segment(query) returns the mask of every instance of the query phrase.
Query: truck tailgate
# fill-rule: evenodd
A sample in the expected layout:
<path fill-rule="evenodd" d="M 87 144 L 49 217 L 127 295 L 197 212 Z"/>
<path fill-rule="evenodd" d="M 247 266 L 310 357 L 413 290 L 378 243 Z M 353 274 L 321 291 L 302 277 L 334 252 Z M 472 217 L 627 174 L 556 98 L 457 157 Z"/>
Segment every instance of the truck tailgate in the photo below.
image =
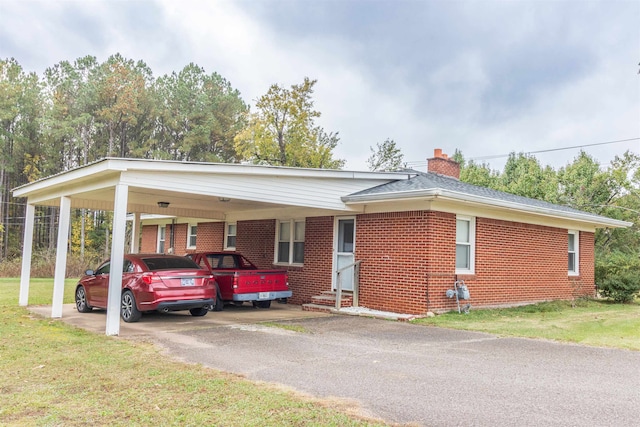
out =
<path fill-rule="evenodd" d="M 281 291 L 288 290 L 287 275 L 286 271 L 268 271 L 252 270 L 250 271 L 241 271 L 236 273 L 238 279 L 237 284 L 238 286 L 235 292 L 243 293 L 256 292 L 262 292 Z"/>

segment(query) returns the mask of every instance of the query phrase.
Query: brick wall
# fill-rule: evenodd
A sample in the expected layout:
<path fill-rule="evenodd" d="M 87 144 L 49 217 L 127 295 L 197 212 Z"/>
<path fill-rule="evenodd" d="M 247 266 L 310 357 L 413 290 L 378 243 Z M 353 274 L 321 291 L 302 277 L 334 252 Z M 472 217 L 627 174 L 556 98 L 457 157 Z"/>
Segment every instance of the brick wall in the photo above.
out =
<path fill-rule="evenodd" d="M 142 227 L 141 235 L 140 252 L 143 253 L 155 253 L 157 249 L 157 245 L 158 225 L 147 225 Z"/>
<path fill-rule="evenodd" d="M 593 233 L 580 233 L 580 247 L 585 249 L 580 253 L 580 265 L 585 267 L 580 276 L 568 276 L 568 231 L 564 229 L 525 224 L 520 223 L 477 218 L 476 225 L 476 272 L 474 276 L 462 277 L 470 290 L 473 305 L 500 305 L 556 299 L 572 299 L 577 293 L 593 295 L 595 291 L 593 268 Z M 433 309 L 446 308 L 446 304 L 441 301 L 434 303 Z"/>
<path fill-rule="evenodd" d="M 245 256 L 259 268 L 265 269 L 269 269 L 273 268 L 275 244 L 275 232 L 276 220 L 255 220 L 253 221 L 240 221 L 237 223 L 236 246 L 236 250 Z"/>
<path fill-rule="evenodd" d="M 424 313 L 426 305 L 426 281 L 428 250 L 431 243 L 428 238 L 429 222 L 425 211 L 388 213 L 358 215 L 356 219 L 356 260 L 361 260 L 360 277 L 360 289 L 359 304 L 368 308 L 407 313 Z"/>
<path fill-rule="evenodd" d="M 198 251 L 223 251 L 224 235 L 225 222 L 202 222 L 197 224 L 196 247 Z"/>
<path fill-rule="evenodd" d="M 570 277 L 569 280 L 575 295 L 584 295 L 595 296 L 596 292 L 595 281 L 595 233 L 581 232 L 579 234 L 579 271 L 580 275 L 577 277 Z"/>
<path fill-rule="evenodd" d="M 166 228 L 165 253 L 169 253 L 169 249 L 171 246 L 171 239 L 172 227 L 174 228 L 173 241 L 173 254 L 179 255 L 183 255 L 187 253 L 187 242 L 188 224 L 176 224 L 174 225 L 167 225 Z"/>
<path fill-rule="evenodd" d="M 295 304 L 302 304 L 311 302 L 311 297 L 319 295 L 324 291 L 331 291 L 332 278 L 333 246 L 333 228 L 334 220 L 332 216 L 307 218 L 305 225 L 305 242 L 304 267 L 288 267 L 289 282 L 293 295 L 290 301 Z"/>
<path fill-rule="evenodd" d="M 447 299 L 444 292 L 452 287 L 455 279 L 464 279 L 471 293 L 470 303 L 475 307 L 514 304 L 554 299 L 569 299 L 581 294 L 594 295 L 594 280 L 593 233 L 580 233 L 580 277 L 570 277 L 567 271 L 567 230 L 519 223 L 476 218 L 476 252 L 475 275 L 456 277 L 455 272 L 455 215 L 438 212 L 405 212 L 393 214 L 360 215 L 357 219 L 356 259 L 364 261 L 361 268 L 361 305 L 374 309 L 416 314 L 421 314 L 427 311 L 444 311 L 456 308 L 455 299 Z"/>

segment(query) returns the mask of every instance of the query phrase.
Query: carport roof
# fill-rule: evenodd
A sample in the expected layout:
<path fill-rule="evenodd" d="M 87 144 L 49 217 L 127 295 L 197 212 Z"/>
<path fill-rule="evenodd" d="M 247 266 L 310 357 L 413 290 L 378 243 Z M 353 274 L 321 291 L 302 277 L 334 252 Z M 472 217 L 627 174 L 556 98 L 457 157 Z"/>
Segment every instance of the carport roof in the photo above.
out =
<path fill-rule="evenodd" d="M 392 181 L 405 180 L 412 176 L 412 172 L 369 172 L 281 167 L 243 164 L 231 164 L 114 158 L 107 158 L 18 187 L 13 190 L 14 197 L 27 197 L 29 203 L 36 205 L 58 206 L 62 197 L 69 197 L 73 208 L 112 210 L 116 184 L 125 184 L 129 186 L 128 212 L 134 212 L 223 220 L 226 213 L 279 209 L 287 207 L 341 211 L 351 210 L 340 199 L 344 195 Z M 169 201 L 170 208 L 159 208 L 158 201 Z"/>

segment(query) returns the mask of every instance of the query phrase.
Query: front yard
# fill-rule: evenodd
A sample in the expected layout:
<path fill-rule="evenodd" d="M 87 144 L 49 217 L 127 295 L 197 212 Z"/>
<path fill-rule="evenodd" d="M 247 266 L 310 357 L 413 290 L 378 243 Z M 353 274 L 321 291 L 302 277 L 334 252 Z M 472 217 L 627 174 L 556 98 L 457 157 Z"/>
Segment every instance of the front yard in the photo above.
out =
<path fill-rule="evenodd" d="M 99 335 L 76 328 L 61 321 L 32 316 L 26 309 L 18 306 L 19 279 L 0 279 L 0 420 L 0 425 L 33 426 L 138 425 L 160 425 L 289 426 L 349 426 L 384 425 L 359 418 L 333 402 L 331 407 L 321 401 L 301 396 L 264 384 L 256 384 L 238 376 L 191 364 L 181 363 L 164 356 L 150 344 Z M 51 304 L 53 279 L 31 279 L 30 304 Z M 64 303 L 72 303 L 75 280 L 67 280 L 65 289 Z"/>
<path fill-rule="evenodd" d="M 418 319 L 415 323 L 426 325 L 486 332 L 501 335 L 517 336 L 565 341 L 594 346 L 611 347 L 634 350 L 640 350 L 640 303 L 626 304 L 614 304 L 607 301 L 593 300 L 579 300 L 573 303 L 561 301 L 540 303 L 533 305 L 504 309 L 471 309 L 469 314 L 460 314 L 456 311 L 430 318 Z"/>

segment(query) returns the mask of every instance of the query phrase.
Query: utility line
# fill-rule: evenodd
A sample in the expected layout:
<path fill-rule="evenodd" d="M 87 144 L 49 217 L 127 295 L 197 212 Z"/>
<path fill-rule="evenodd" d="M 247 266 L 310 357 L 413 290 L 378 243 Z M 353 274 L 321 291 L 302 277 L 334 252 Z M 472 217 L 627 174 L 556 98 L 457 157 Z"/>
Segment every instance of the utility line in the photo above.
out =
<path fill-rule="evenodd" d="M 578 145 L 569 147 L 556 148 L 534 151 L 525 152 L 524 154 L 537 154 L 542 153 L 559 151 L 580 148 L 596 146 L 612 144 L 616 143 L 627 142 L 636 140 L 640 140 L 640 136 L 635 138 L 626 139 L 620 140 L 610 141 L 598 143 Z M 482 160 L 493 159 L 497 158 L 508 157 L 511 153 L 507 154 L 488 156 L 482 156 L 478 157 L 470 158 L 470 160 Z"/>
<path fill-rule="evenodd" d="M 523 153 L 528 155 L 566 150 L 611 144 L 625 142 L 640 140 L 640 137 L 618 140 L 589 144 L 585 144 L 573 146 L 541 150 L 525 152 Z M 466 160 L 485 160 L 501 158 L 507 157 L 511 155 L 511 153 L 505 154 L 484 156 L 472 157 Z M 408 166 L 419 166 L 426 165 L 426 161 L 410 161 L 405 163 Z"/>

